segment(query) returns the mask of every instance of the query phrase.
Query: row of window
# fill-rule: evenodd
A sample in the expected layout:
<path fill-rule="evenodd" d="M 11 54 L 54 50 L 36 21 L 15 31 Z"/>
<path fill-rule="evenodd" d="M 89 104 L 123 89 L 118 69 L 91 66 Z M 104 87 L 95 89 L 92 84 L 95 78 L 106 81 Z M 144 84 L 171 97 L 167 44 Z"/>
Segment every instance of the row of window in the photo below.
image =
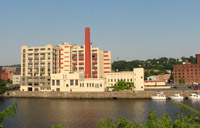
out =
<path fill-rule="evenodd" d="M 59 86 L 60 86 L 60 80 L 52 80 L 52 86 L 56 86 L 54 85 Z M 71 86 L 75 86 L 73 85 L 78 86 L 78 80 L 70 80 L 70 85 Z M 66 85 L 67 88 L 69 85 L 67 84 Z"/>
<path fill-rule="evenodd" d="M 78 50 L 79 54 L 84 54 L 84 51 L 83 50 L 79 50 L 79 52 Z M 92 53 L 96 53 L 98 51 L 96 50 L 92 50 Z M 77 51 L 76 51 L 72 51 L 72 54 L 77 54 Z"/>
<path fill-rule="evenodd" d="M 175 78 L 185 78 L 185 76 L 175 76 Z M 188 75 L 186 78 L 193 78 L 193 77 L 194 76 L 189 77 Z M 194 78 L 198 78 L 198 76 L 195 76 Z"/>
<path fill-rule="evenodd" d="M 35 49 L 34 50 L 36 52 L 40 51 L 38 50 L 45 51 L 46 48 L 42 48 L 38 49 L 39 48 Z M 34 49 L 28 49 L 28 51 L 34 51 L 32 50 Z M 23 49 L 24 54 L 26 51 L 26 49 Z M 51 50 L 51 48 L 49 48 L 46 50 Z"/>
<path fill-rule="evenodd" d="M 182 74 L 180 73 L 176 73 L 173 75 L 180 75 Z M 193 75 L 193 73 L 187 73 L 188 76 L 190 74 Z M 195 72 L 196 76 L 198 73 L 196 72 Z M 182 73 L 183 76 L 185 74 L 183 73 Z M 199 74 L 200 74 L 200 73 L 199 73 Z"/>
<path fill-rule="evenodd" d="M 196 82 L 198 83 L 197 79 L 195 80 L 191 79 L 193 80 L 186 79 L 188 80 L 185 80 L 185 83 Z M 179 80 L 178 80 L 176 81 L 175 82 L 175 83 L 179 83 Z"/>
<path fill-rule="evenodd" d="M 181 70 L 174 70 L 174 72 L 179 72 L 183 71 L 181 72 L 188 71 L 188 72 L 191 71 L 199 71 L 196 69 L 193 70 L 193 69 L 188 70 L 190 69 L 185 70 L 183 69 Z M 199 70 L 200 72 L 200 69 Z"/>
<path fill-rule="evenodd" d="M 177 66 L 177 68 L 175 65 L 174 69 L 178 69 L 191 68 L 200 68 L 200 66 L 196 66 L 198 65 L 194 66 L 190 65 L 192 66 L 183 66 L 185 67 L 181 66 Z"/>
<path fill-rule="evenodd" d="M 83 86 L 88 87 L 93 87 L 97 88 L 102 87 L 102 83 L 98 84 L 100 83 L 89 83 L 83 84 L 85 83 L 80 83 L 80 87 L 85 87 Z M 56 86 L 54 85 L 59 86 L 60 86 L 60 80 L 52 80 L 52 86 Z M 70 80 L 70 86 L 74 86 L 72 85 L 78 86 L 78 80 Z M 66 83 L 66 87 L 69 87 L 68 83 L 67 85 Z"/>
<path fill-rule="evenodd" d="M 114 82 L 123 81 L 128 82 L 132 82 L 132 79 L 108 79 L 108 82 Z"/>
<path fill-rule="evenodd" d="M 55 85 L 60 86 L 60 80 L 52 80 L 52 86 L 54 86 Z"/>
<path fill-rule="evenodd" d="M 44 82 L 39 82 L 41 83 L 38 82 L 25 84 L 25 82 L 22 82 L 22 86 L 28 85 L 29 86 L 42 86 L 46 85 L 50 86 L 50 82 L 47 83 L 47 84 Z"/>
<path fill-rule="evenodd" d="M 86 83 L 86 87 L 93 87 L 97 88 L 102 87 L 102 83 L 98 84 L 100 83 Z M 84 87 L 84 83 L 80 83 L 80 87 Z"/>

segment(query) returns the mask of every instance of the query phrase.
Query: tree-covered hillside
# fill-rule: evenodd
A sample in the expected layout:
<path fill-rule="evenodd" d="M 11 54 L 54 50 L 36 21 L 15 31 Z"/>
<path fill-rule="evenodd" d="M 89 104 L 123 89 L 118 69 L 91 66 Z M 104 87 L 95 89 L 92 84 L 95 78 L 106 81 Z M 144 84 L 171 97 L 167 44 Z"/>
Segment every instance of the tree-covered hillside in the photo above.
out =
<path fill-rule="evenodd" d="M 112 70 L 115 71 L 132 71 L 134 67 L 135 68 L 142 67 L 147 70 L 158 70 L 160 71 L 173 70 L 173 65 L 176 64 L 182 64 L 184 62 L 191 62 L 192 64 L 196 63 L 196 58 L 192 56 L 188 57 L 190 58 L 183 57 L 179 59 L 170 58 L 162 57 L 158 59 L 150 59 L 143 61 L 145 60 L 140 60 L 124 61 L 125 60 L 118 61 L 114 61 L 112 64 Z"/>
<path fill-rule="evenodd" d="M 145 80 L 148 76 L 162 74 L 167 73 L 166 70 L 173 70 L 173 65 L 176 64 L 182 64 L 184 62 L 192 62 L 190 63 L 195 64 L 196 62 L 196 58 L 192 56 L 188 57 L 190 58 L 184 57 L 183 57 L 179 59 L 170 58 L 162 57 L 158 59 L 139 60 L 125 61 L 124 60 L 118 61 L 114 61 L 112 64 L 112 70 L 115 71 L 132 71 L 134 67 L 135 68 L 139 68 L 140 67 L 145 69 Z M 172 76 L 171 78 L 173 78 Z"/>

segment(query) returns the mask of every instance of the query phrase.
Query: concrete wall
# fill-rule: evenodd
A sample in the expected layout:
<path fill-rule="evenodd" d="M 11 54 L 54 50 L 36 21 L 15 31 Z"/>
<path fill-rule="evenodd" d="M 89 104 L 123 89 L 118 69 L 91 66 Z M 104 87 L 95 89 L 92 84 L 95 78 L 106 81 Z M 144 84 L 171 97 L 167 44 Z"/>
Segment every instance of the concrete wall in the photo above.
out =
<path fill-rule="evenodd" d="M 7 92 L 3 95 L 1 96 L 6 97 L 23 97 L 32 98 L 30 97 L 39 98 L 150 98 L 150 96 L 153 96 L 157 94 L 159 92 L 155 91 L 133 91 L 135 92 L 130 91 L 112 92 L 29 92 L 13 91 L 9 91 L 11 92 Z M 192 93 L 196 93 L 199 91 L 192 90 L 180 91 L 182 90 L 177 90 L 175 91 L 163 91 L 164 94 L 168 97 L 173 95 L 177 93 L 178 93 L 186 98 L 188 96 Z"/>
<path fill-rule="evenodd" d="M 170 89 L 172 87 L 170 86 L 145 86 L 144 89 Z"/>
<path fill-rule="evenodd" d="M 147 85 L 152 86 L 159 86 L 166 85 L 165 82 L 166 81 L 144 81 L 144 86 L 149 86 Z"/>

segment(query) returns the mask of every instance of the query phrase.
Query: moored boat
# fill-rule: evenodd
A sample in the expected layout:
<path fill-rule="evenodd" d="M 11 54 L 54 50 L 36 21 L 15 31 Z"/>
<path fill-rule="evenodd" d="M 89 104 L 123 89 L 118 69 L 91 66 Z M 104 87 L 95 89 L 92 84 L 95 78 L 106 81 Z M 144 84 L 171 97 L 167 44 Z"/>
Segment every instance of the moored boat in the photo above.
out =
<path fill-rule="evenodd" d="M 188 95 L 188 99 L 200 99 L 200 95 L 198 94 L 192 93 L 189 97 Z"/>
<path fill-rule="evenodd" d="M 154 100 L 166 100 L 166 96 L 164 94 L 160 93 L 155 96 L 151 96 L 151 99 Z"/>
<path fill-rule="evenodd" d="M 177 100 L 181 100 L 185 98 L 182 96 L 179 95 L 181 94 L 174 94 L 174 96 L 170 96 L 170 99 Z"/>

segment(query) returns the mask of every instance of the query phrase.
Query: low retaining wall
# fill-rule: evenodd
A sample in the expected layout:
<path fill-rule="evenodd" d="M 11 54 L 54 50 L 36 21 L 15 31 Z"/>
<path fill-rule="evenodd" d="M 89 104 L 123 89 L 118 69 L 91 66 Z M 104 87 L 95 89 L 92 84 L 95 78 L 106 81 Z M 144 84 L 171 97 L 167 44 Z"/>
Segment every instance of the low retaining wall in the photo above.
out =
<path fill-rule="evenodd" d="M 3 97 L 11 97 L 36 98 L 104 98 L 102 99 L 107 98 L 151 98 L 149 97 L 154 96 L 159 92 L 157 91 L 134 91 L 136 92 L 131 91 L 127 91 L 111 92 L 30 92 L 14 91 L 10 91 L 0 96 Z M 182 91 L 184 90 L 177 90 L 173 91 L 169 90 L 171 91 L 162 91 L 166 96 L 167 97 L 174 95 L 174 94 L 178 93 L 186 98 L 187 97 L 192 93 L 197 93 L 200 91 L 192 90 L 188 90 Z"/>
<path fill-rule="evenodd" d="M 170 89 L 172 87 L 170 86 L 145 86 L 144 89 Z"/>

